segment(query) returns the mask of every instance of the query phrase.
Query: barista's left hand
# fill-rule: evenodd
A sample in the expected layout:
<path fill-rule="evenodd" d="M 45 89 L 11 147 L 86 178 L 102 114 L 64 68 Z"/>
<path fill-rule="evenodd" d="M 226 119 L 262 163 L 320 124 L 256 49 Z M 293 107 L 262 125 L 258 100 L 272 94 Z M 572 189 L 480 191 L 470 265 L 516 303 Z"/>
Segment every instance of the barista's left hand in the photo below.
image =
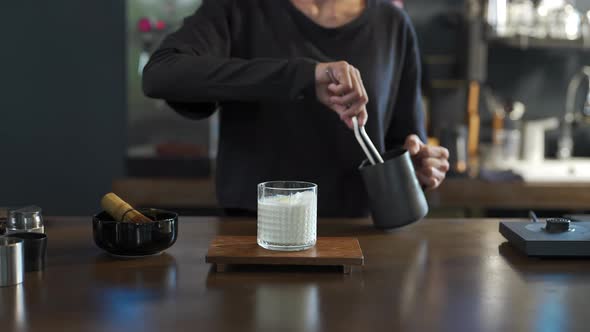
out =
<path fill-rule="evenodd" d="M 449 168 L 449 152 L 446 148 L 437 146 L 429 146 L 423 143 L 417 135 L 409 135 L 406 139 L 404 146 L 410 153 L 414 164 L 418 180 L 425 189 L 431 190 L 437 188 L 443 181 Z"/>

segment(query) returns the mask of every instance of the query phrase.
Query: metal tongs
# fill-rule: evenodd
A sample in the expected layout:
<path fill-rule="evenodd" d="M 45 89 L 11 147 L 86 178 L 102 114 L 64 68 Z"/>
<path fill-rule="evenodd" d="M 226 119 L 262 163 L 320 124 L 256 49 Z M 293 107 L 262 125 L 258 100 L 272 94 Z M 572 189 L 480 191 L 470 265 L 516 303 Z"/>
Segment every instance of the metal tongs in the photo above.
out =
<path fill-rule="evenodd" d="M 374 165 L 376 164 L 375 159 L 379 163 L 384 163 L 383 159 L 366 132 L 364 126 L 359 126 L 359 124 L 357 116 L 353 116 L 352 119 L 354 129 L 354 133 L 356 138 L 371 164 Z M 335 84 L 339 84 L 332 71 L 329 67 L 326 72 L 331 81 Z M 347 107 L 351 107 L 348 104 Z"/>

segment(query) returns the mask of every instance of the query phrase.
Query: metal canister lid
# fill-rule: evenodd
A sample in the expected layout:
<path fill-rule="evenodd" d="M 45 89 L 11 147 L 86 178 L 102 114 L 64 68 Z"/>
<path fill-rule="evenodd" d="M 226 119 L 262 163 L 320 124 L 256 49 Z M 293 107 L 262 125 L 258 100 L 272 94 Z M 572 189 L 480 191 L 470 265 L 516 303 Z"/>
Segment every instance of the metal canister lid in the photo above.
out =
<path fill-rule="evenodd" d="M 550 233 L 556 233 L 567 232 L 570 228 L 570 221 L 569 219 L 561 218 L 547 218 L 546 223 L 545 230 Z"/>
<path fill-rule="evenodd" d="M 42 210 L 39 206 L 32 205 L 16 209 L 12 209 L 8 211 L 7 228 L 10 229 L 27 230 L 32 229 L 39 228 L 43 226 L 42 214 Z"/>

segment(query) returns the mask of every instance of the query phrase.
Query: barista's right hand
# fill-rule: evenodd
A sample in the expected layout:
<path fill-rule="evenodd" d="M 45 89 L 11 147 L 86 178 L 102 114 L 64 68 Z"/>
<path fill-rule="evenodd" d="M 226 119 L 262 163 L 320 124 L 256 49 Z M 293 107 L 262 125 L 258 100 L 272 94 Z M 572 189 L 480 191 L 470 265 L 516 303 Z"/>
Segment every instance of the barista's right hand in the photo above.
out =
<path fill-rule="evenodd" d="M 343 60 L 339 62 L 323 63 L 317 63 L 315 72 L 316 84 L 316 96 L 320 102 L 338 114 L 340 118 L 349 128 L 353 129 L 352 118 L 358 116 L 359 125 L 364 126 L 368 118 L 366 107 L 368 101 L 368 96 L 362 81 L 360 71 Z M 334 83 L 328 73 L 329 69 L 338 83 Z"/>

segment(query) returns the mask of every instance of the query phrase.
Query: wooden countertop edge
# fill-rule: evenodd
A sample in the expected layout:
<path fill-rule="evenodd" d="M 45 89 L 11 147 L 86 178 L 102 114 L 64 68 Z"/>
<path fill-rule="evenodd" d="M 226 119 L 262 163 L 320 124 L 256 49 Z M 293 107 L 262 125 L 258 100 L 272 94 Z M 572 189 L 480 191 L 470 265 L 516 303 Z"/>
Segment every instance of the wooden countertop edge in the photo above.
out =
<path fill-rule="evenodd" d="M 328 258 L 317 258 L 297 257 L 289 258 L 288 262 L 284 258 L 264 257 L 223 257 L 215 256 L 217 257 L 206 256 L 206 263 L 219 264 L 253 265 L 301 265 L 324 266 L 332 266 L 347 265 L 364 266 L 364 258 L 340 258 L 336 259 Z"/>

